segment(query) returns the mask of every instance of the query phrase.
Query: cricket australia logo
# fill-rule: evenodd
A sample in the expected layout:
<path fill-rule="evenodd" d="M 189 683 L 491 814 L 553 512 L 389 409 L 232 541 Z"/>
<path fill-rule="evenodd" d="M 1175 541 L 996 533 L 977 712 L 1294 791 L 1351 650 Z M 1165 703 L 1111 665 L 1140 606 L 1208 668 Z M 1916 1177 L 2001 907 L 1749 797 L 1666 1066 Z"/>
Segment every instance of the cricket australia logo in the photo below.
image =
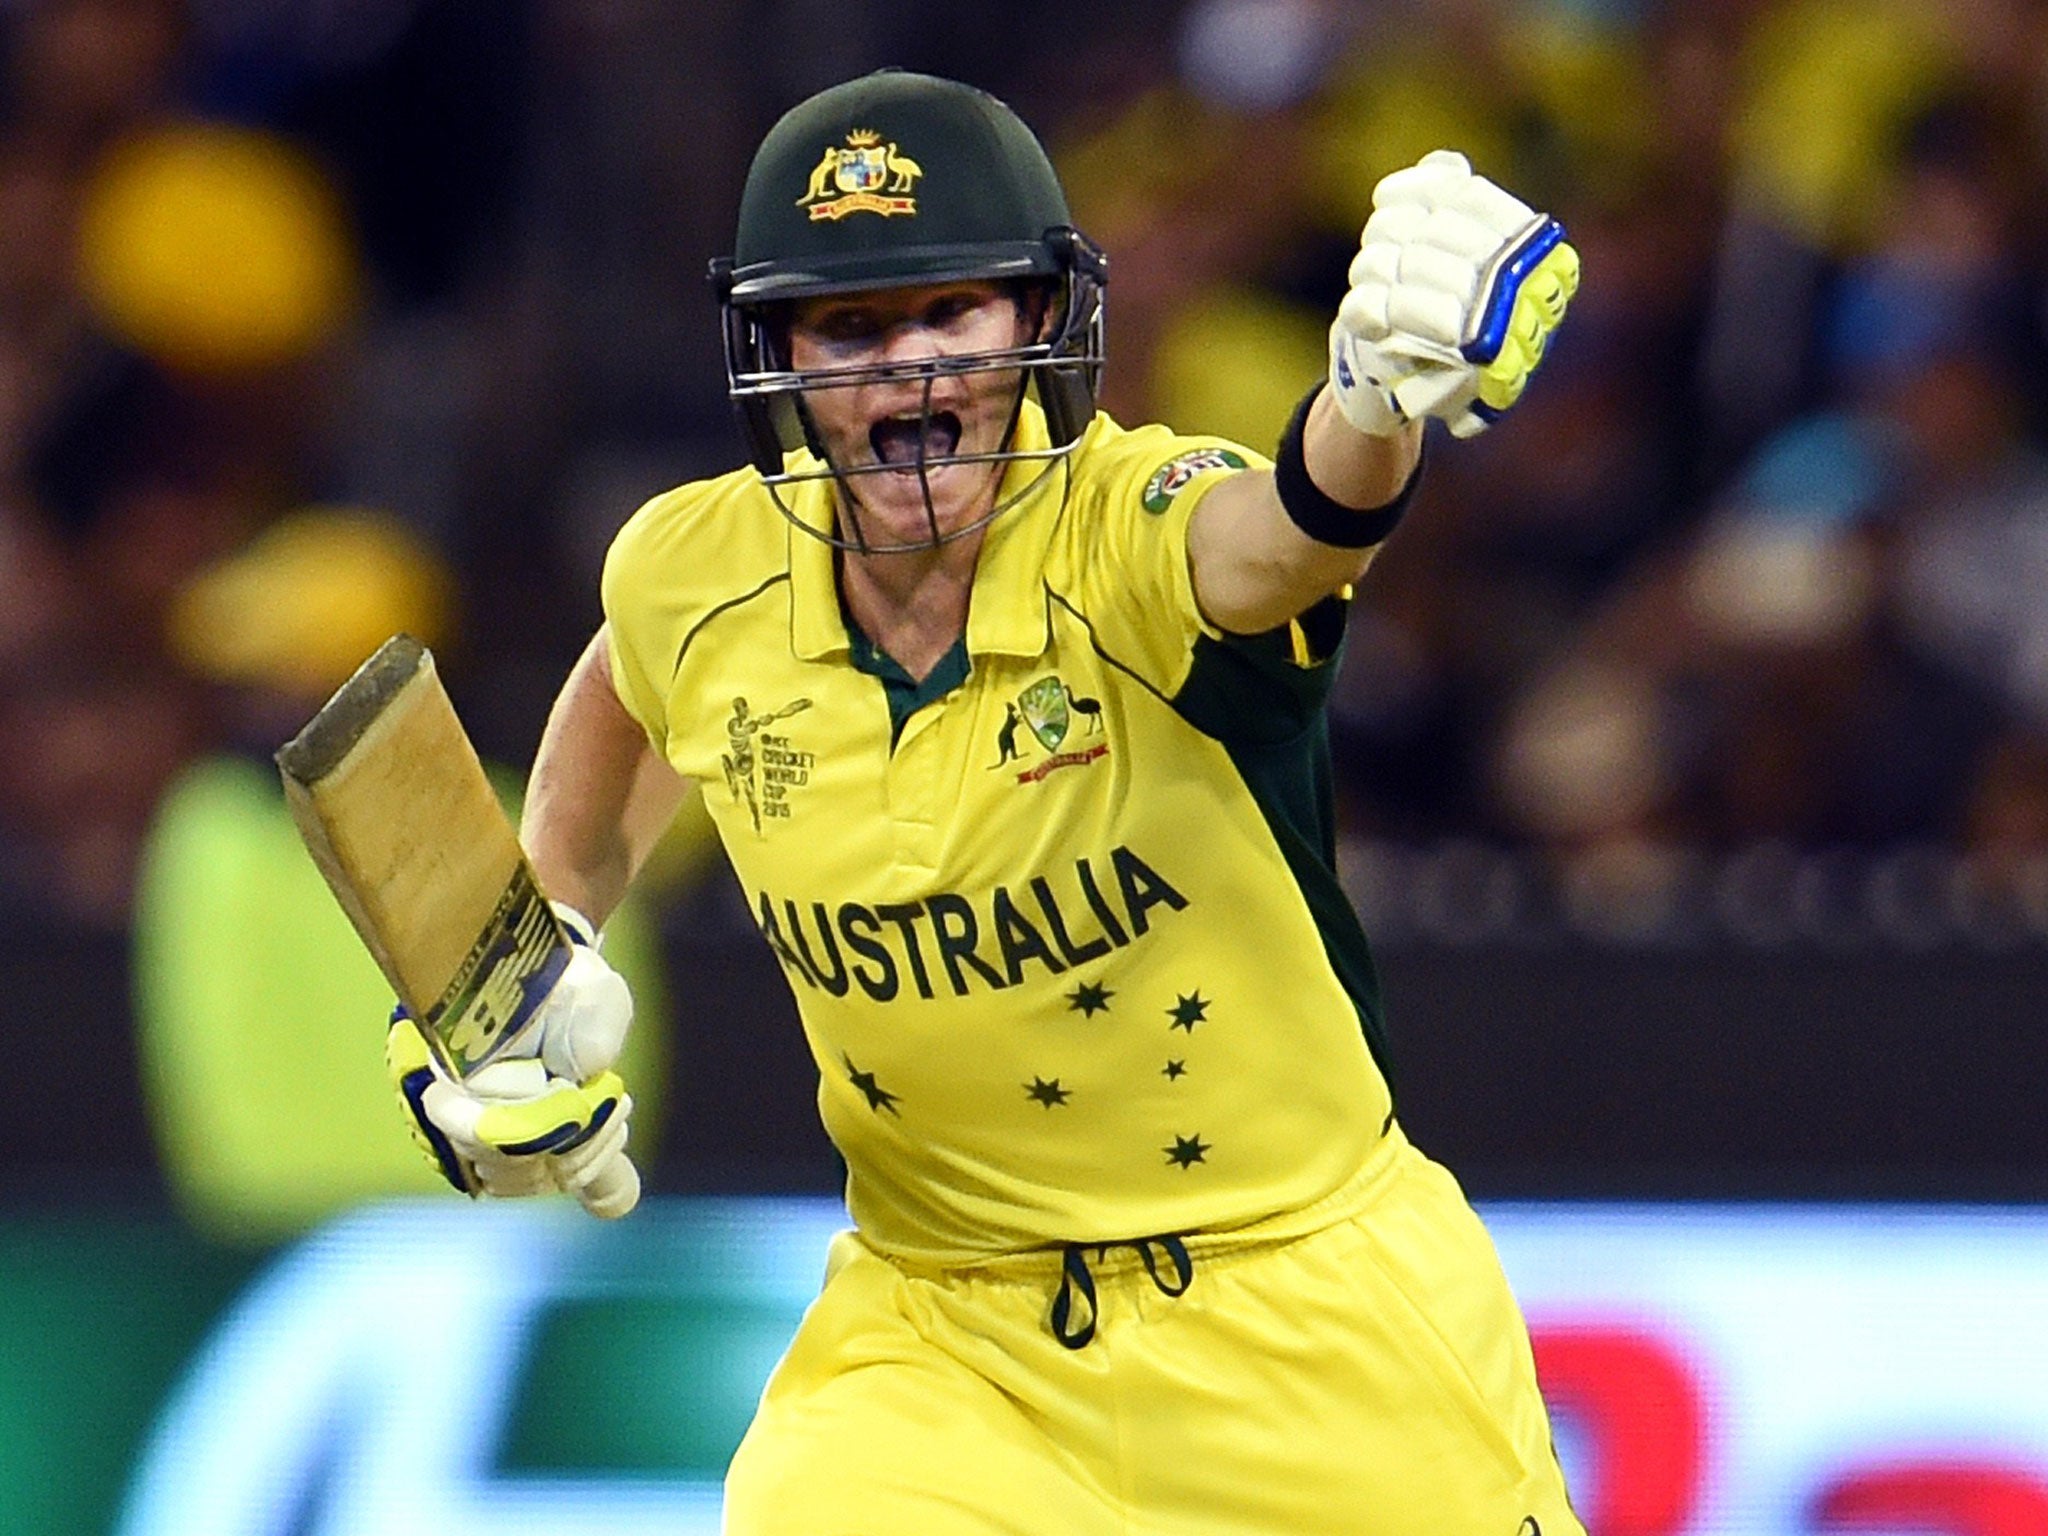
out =
<path fill-rule="evenodd" d="M 1053 674 L 1034 681 L 1005 706 L 1005 719 L 997 734 L 998 759 L 989 766 L 991 771 L 1016 762 L 1018 783 L 1035 783 L 1059 768 L 1085 765 L 1109 754 L 1107 741 L 1061 750 L 1080 720 L 1079 734 L 1084 738 L 1102 733 L 1102 704 L 1098 699 L 1074 693 L 1060 676 Z M 1027 767 L 1018 739 L 1025 729 L 1047 755 Z"/>
<path fill-rule="evenodd" d="M 735 803 L 746 807 L 758 834 L 765 820 L 791 817 L 790 791 L 808 784 L 815 754 L 796 748 L 788 735 L 771 732 L 770 727 L 811 708 L 811 700 L 802 697 L 766 714 L 755 714 L 744 696 L 733 699 L 733 713 L 727 724 L 729 751 L 721 757 L 728 787 Z"/>
<path fill-rule="evenodd" d="M 805 194 L 797 200 L 812 221 L 836 221 L 851 214 L 865 212 L 883 216 L 916 215 L 917 207 L 912 185 L 924 173 L 916 161 L 899 154 L 895 142 L 884 144 L 878 133 L 859 128 L 849 133 L 844 146 L 828 146 L 811 173 Z"/>

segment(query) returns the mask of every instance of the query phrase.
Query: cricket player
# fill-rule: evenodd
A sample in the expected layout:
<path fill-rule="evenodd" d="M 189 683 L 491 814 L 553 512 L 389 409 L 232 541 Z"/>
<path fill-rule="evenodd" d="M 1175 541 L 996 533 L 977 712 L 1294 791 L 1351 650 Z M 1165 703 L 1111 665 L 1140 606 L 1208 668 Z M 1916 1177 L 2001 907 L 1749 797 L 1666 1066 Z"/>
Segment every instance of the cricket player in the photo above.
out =
<path fill-rule="evenodd" d="M 735 1536 L 1577 1536 L 1520 1317 L 1487 1237 L 1451 1176 L 1406 1141 L 1390 1095 L 1375 966 L 1337 878 L 1324 713 L 1353 587 L 1404 514 L 1421 468 L 1426 418 L 1468 437 L 1516 401 L 1577 285 L 1577 258 L 1558 227 L 1441 150 L 1380 182 L 1319 379 L 1269 457 L 1236 443 L 1117 423 L 1098 411 L 1106 258 L 1077 230 L 1039 142 L 1001 102 L 958 83 L 887 70 L 823 91 L 782 118 L 751 163 L 732 260 L 715 263 L 731 386 L 753 462 L 654 498 L 618 534 L 602 578 L 606 620 L 565 683 L 538 754 L 521 831 L 543 883 L 585 935 L 615 907 L 688 783 L 703 784 L 727 854 L 793 990 L 818 1070 L 819 1112 L 845 1160 L 851 1225 L 729 1471 L 725 1521 Z M 549 1003 L 548 1046 L 501 1085 L 435 1081 L 409 1022 L 394 1027 L 392 1057 L 422 1138 L 471 1192 L 532 1193 L 623 1153 L 626 1106 L 565 1171 L 520 1141 L 563 1062 L 598 1071 L 623 1032 L 612 997 L 578 981 Z"/>

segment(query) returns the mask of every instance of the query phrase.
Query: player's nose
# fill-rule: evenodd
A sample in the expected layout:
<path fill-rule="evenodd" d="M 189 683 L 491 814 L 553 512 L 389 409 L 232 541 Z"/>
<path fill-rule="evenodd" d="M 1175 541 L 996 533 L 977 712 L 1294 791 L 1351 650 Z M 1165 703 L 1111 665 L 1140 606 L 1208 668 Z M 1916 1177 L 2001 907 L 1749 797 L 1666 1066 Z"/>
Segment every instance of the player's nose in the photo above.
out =
<path fill-rule="evenodd" d="M 918 412 L 960 409 L 966 397 L 965 380 L 939 366 L 946 354 L 927 337 L 921 342 L 907 342 L 899 349 L 892 349 L 882 362 L 889 371 L 873 382 L 862 401 L 871 414 L 884 416 Z"/>
<path fill-rule="evenodd" d="M 945 350 L 941 333 L 918 317 L 906 317 L 884 329 L 879 338 L 879 355 L 883 361 L 891 363 L 918 363 L 942 356 Z"/>

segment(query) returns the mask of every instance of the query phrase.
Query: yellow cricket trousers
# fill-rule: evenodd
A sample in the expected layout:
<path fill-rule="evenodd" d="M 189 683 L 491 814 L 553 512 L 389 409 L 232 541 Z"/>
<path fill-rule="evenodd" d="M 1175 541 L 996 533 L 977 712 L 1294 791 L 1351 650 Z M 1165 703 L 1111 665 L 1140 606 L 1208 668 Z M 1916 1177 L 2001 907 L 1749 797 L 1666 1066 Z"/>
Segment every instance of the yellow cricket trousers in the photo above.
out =
<path fill-rule="evenodd" d="M 1283 1241 L 1195 1234 L 1185 1240 L 1193 1278 L 1178 1295 L 1175 1261 L 1130 1245 L 1081 1254 L 1094 1295 L 1095 1335 L 1081 1348 L 1063 1346 L 1048 1321 L 1064 1273 L 1059 1251 L 1016 1256 L 967 1270 L 925 1271 L 891 1261 L 848 1232 L 835 1240 L 826 1283 L 773 1377 L 726 1478 L 727 1536 L 1585 1536 L 1566 1498 L 1523 1322 L 1489 1239 L 1450 1173 L 1414 1150 L 1395 1129 L 1352 1185 L 1340 1220 Z"/>

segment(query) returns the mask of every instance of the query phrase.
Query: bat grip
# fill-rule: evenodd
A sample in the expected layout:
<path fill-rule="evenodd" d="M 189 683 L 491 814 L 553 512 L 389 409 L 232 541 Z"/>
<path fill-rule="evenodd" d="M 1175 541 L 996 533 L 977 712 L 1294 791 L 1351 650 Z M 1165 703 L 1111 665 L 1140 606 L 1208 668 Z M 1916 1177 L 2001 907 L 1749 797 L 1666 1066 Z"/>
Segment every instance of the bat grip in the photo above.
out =
<path fill-rule="evenodd" d="M 608 1220 L 623 1217 L 634 1208 L 640 1197 L 641 1183 L 637 1168 L 628 1156 L 622 1153 L 601 1160 L 586 1181 L 572 1186 L 577 1199 L 591 1215 Z"/>

